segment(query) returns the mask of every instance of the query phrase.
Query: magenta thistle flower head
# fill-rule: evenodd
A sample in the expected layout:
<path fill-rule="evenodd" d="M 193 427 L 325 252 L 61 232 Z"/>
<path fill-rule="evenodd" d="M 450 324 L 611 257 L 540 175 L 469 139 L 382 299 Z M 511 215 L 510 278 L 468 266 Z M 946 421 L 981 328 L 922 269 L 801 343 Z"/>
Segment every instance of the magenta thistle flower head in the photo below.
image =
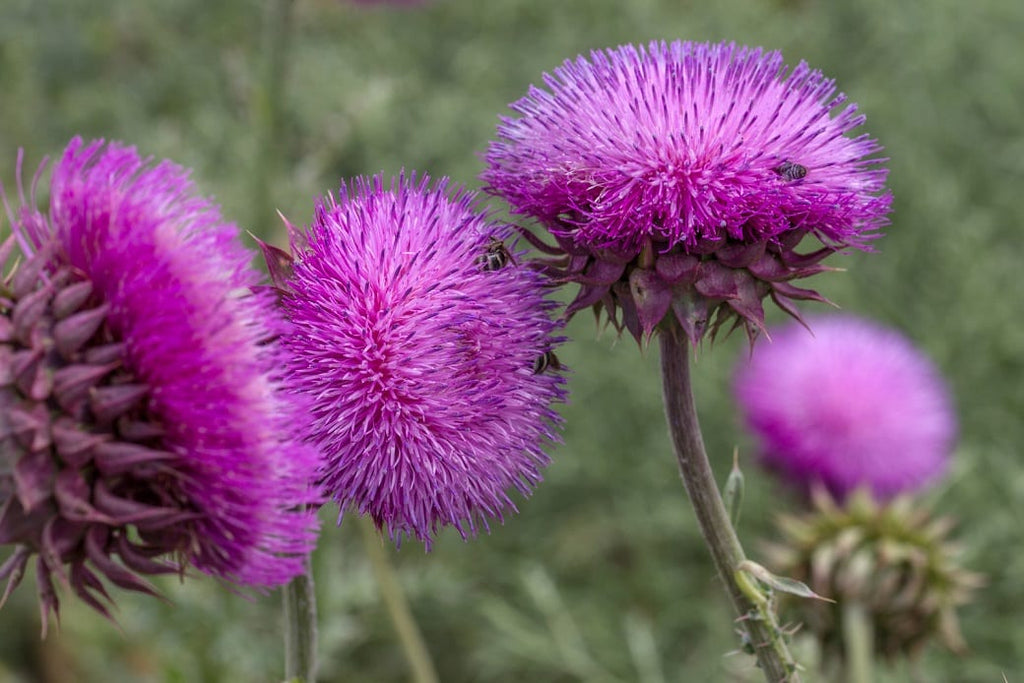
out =
<path fill-rule="evenodd" d="M 798 486 L 809 487 L 820 482 L 840 498 L 862 486 L 884 500 L 902 492 L 911 492 L 935 480 L 945 471 L 955 438 L 956 421 L 949 390 L 931 362 L 900 334 L 865 320 L 843 315 L 815 319 L 812 333 L 795 323 L 772 334 L 772 342 L 757 345 L 749 361 L 740 362 L 734 388 L 747 425 L 757 438 L 764 463 Z"/>
<path fill-rule="evenodd" d="M 638 339 L 649 336 L 670 310 L 693 343 L 731 319 L 752 337 L 763 328 L 762 298 L 769 296 L 788 313 L 798 318 L 793 299 L 824 300 L 814 291 L 794 286 L 791 281 L 826 270 L 821 261 L 830 253 L 848 247 L 865 248 L 885 223 L 890 204 L 877 143 L 865 135 L 848 136 L 865 120 L 825 76 L 803 63 L 788 71 L 780 54 L 728 44 L 654 43 L 644 47 L 624 46 L 568 61 L 543 78 L 547 89 L 534 87 L 511 107 L 519 116 L 503 118 L 486 156 L 488 167 L 483 176 L 490 192 L 508 200 L 514 212 L 537 219 L 557 241 L 550 264 L 559 279 L 580 283 L 581 290 L 566 312 L 570 315 L 587 307 L 603 308 L 618 328 L 625 326 Z M 817 238 L 820 247 L 801 254 L 795 248 L 807 234 Z"/>
<path fill-rule="evenodd" d="M 49 611 L 58 612 L 55 579 L 107 616 L 107 582 L 126 589 L 153 593 L 144 575 L 183 571 L 189 566 L 243 585 L 262 587 L 284 583 L 299 572 L 315 541 L 316 521 L 304 508 L 316 499 L 311 489 L 319 454 L 293 434 L 304 407 L 281 390 L 282 349 L 272 340 L 287 330 L 271 292 L 250 292 L 260 279 L 234 225 L 224 223 L 215 207 L 195 194 L 186 171 L 166 161 L 152 166 L 129 147 L 74 139 L 53 171 L 48 212 L 38 212 L 34 195 L 17 210 L 7 209 L 14 228 L 0 249 L 0 265 L 21 259 L 0 281 L 0 544 L 16 547 L 0 570 L 0 580 L 8 579 L 5 600 L 34 556 L 44 624 Z"/>
<path fill-rule="evenodd" d="M 558 342 L 542 275 L 522 262 L 510 243 L 511 229 L 476 210 L 474 196 L 460 189 L 450 193 L 446 179 L 431 187 L 428 177 L 402 176 L 387 186 L 382 176 L 359 179 L 318 203 L 312 224 L 304 231 L 291 230 L 294 261 L 282 252 L 264 247 L 295 331 L 287 337 L 292 384 L 313 400 L 313 437 L 327 457 L 321 479 L 344 513 L 349 507 L 369 516 L 399 543 L 403 536 L 417 537 L 428 547 L 440 526 L 453 525 L 464 538 L 514 506 L 505 491 L 513 488 L 527 495 L 548 459 L 543 450 L 559 420 L 551 405 L 564 397 L 561 369 L 552 351 Z"/>

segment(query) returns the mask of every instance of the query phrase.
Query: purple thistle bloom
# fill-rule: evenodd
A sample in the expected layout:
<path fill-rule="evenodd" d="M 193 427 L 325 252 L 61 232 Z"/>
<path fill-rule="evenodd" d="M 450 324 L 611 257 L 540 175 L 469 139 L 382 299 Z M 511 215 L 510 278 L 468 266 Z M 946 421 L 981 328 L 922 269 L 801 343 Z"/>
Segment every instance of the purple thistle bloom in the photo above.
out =
<path fill-rule="evenodd" d="M 59 612 L 54 578 L 104 615 L 111 600 L 103 580 L 126 589 L 154 593 L 143 575 L 182 572 L 189 566 L 242 585 L 266 587 L 282 584 L 303 570 L 305 556 L 315 546 L 316 519 L 305 507 L 318 501 L 312 486 L 319 455 L 298 437 L 304 406 L 281 389 L 282 350 L 272 340 L 288 330 L 271 291 L 251 292 L 260 280 L 235 226 L 224 223 L 215 207 L 195 194 L 186 171 L 166 161 L 152 166 L 130 147 L 74 139 L 53 171 L 48 213 L 38 212 L 33 199 L 10 214 L 14 233 L 1 244 L 0 265 L 13 253 L 22 261 L 0 284 L 0 542 L 17 548 L 0 570 L 10 595 L 34 554 L 45 630 L 48 611 Z"/>
<path fill-rule="evenodd" d="M 945 470 L 955 440 L 956 420 L 948 388 L 930 361 L 899 333 L 851 316 L 830 316 L 814 320 L 814 334 L 795 323 L 772 334 L 772 342 L 756 346 L 749 362 L 740 363 L 735 383 L 735 393 L 748 426 L 757 437 L 764 463 L 798 486 L 807 488 L 819 482 L 840 498 L 859 487 L 867 487 L 880 499 L 915 490 L 939 477 Z"/>
<path fill-rule="evenodd" d="M 884 190 L 886 171 L 873 156 L 881 147 L 867 136 L 847 136 L 865 120 L 828 79 L 802 62 L 789 72 L 780 54 L 728 44 L 656 43 L 643 47 L 624 46 L 568 61 L 543 78 L 548 90 L 534 87 L 511 107 L 519 117 L 504 117 L 486 156 L 488 168 L 482 176 L 490 192 L 508 200 L 514 212 L 537 219 L 557 241 L 550 266 L 559 279 L 581 283 L 581 291 L 567 309 L 568 316 L 587 307 L 604 308 L 617 327 L 625 326 L 638 340 L 649 335 L 671 309 L 693 343 L 734 317 L 752 337 L 764 327 L 761 300 L 768 295 L 789 314 L 799 317 L 791 299 L 824 300 L 815 291 L 794 287 L 790 281 L 827 270 L 820 262 L 829 254 L 849 246 L 864 249 L 887 221 L 891 198 Z M 811 253 L 799 254 L 793 249 L 809 233 L 823 244 Z"/>
<path fill-rule="evenodd" d="M 558 342 L 543 277 L 506 246 L 512 229 L 475 210 L 476 198 L 461 189 L 449 194 L 446 179 L 430 187 L 428 178 L 401 177 L 387 189 L 382 176 L 360 179 L 319 203 L 310 228 L 291 232 L 294 261 L 282 252 L 264 247 L 295 331 L 287 337 L 291 382 L 313 401 L 314 438 L 326 455 L 321 481 L 344 512 L 351 506 L 370 517 L 400 543 L 404 535 L 421 539 L 429 550 L 433 535 L 444 525 L 454 526 L 464 538 L 515 507 L 505 492 L 512 487 L 527 496 L 549 459 L 542 449 L 560 420 L 550 405 L 564 399 L 563 379 L 551 350 Z"/>

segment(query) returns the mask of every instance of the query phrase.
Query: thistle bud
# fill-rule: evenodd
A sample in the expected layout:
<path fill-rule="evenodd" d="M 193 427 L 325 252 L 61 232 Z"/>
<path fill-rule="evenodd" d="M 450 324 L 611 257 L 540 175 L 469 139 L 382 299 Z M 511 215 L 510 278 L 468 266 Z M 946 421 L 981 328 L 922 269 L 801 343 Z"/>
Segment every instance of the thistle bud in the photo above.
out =
<path fill-rule="evenodd" d="M 777 520 L 781 541 L 766 546 L 765 559 L 775 572 L 805 582 L 815 592 L 836 602 L 784 598 L 781 613 L 802 622 L 821 644 L 826 659 L 845 657 L 841 627 L 844 608 L 852 602 L 864 608 L 873 627 L 875 653 L 881 659 L 918 656 L 926 644 L 934 639 L 955 652 L 962 652 L 966 647 L 959 630 L 956 608 L 970 601 L 972 594 L 982 583 L 981 576 L 962 567 L 959 547 L 948 538 L 953 525 L 948 517 L 938 517 L 906 495 L 880 505 L 862 488 L 840 505 L 823 488 L 814 491 L 812 509 L 799 515 L 784 515 Z"/>

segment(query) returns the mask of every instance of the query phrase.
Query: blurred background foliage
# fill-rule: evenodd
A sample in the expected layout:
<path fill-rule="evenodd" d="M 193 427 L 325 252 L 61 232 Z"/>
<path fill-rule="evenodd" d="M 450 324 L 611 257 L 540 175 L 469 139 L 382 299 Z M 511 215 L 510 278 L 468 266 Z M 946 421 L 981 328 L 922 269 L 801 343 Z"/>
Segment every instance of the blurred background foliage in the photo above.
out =
<path fill-rule="evenodd" d="M 989 584 L 961 615 L 971 653 L 962 659 L 931 648 L 916 671 L 894 670 L 885 680 L 992 682 L 1024 676 L 1024 467 L 1024 332 L 1021 282 L 1024 170 L 1024 4 L 1017 0 L 923 1 L 725 0 L 716 3 L 675 0 L 437 0 L 417 7 L 359 6 L 338 0 L 294 0 L 283 90 L 267 92 L 263 7 L 251 0 L 164 0 L 158 4 L 112 0 L 4 0 L 0 5 L 0 181 L 13 194 L 17 149 L 25 148 L 27 176 L 45 155 L 57 155 L 72 135 L 119 139 L 192 168 L 203 193 L 215 196 L 231 221 L 281 242 L 275 207 L 295 222 L 308 222 L 314 199 L 351 175 L 414 169 L 477 186 L 481 154 L 508 104 L 559 62 L 591 49 L 656 39 L 724 40 L 781 49 L 791 64 L 803 59 L 831 75 L 868 116 L 867 131 L 886 146 L 895 201 L 893 224 L 875 254 L 832 258 L 848 271 L 818 277 L 817 288 L 844 308 L 896 326 L 924 347 L 946 373 L 956 393 L 962 430 L 953 473 L 930 499 L 959 520 L 968 565 L 988 575 Z M 583 314 L 569 327 L 573 341 L 558 353 L 573 371 L 563 444 L 555 448 L 545 482 L 517 515 L 470 544 L 446 531 L 429 557 L 414 543 L 390 553 L 444 681 L 678 681 L 759 680 L 745 656 L 725 656 L 739 642 L 677 476 L 661 411 L 656 352 L 603 333 Z M 0 614 L 0 681 L 275 681 L 282 673 L 278 595 L 246 599 L 207 579 L 163 583 L 171 604 L 118 593 L 118 629 L 67 598 L 59 634 L 41 643 L 31 576 Z M 401 681 L 409 679 L 356 528 L 327 511 L 316 566 L 321 615 L 322 681 Z M 736 445 L 747 471 L 748 495 L 740 532 L 750 549 L 771 533 L 771 514 L 795 503 L 756 469 L 729 396 L 729 373 L 746 352 L 741 335 L 701 350 L 695 379 L 706 439 L 723 478 Z"/>

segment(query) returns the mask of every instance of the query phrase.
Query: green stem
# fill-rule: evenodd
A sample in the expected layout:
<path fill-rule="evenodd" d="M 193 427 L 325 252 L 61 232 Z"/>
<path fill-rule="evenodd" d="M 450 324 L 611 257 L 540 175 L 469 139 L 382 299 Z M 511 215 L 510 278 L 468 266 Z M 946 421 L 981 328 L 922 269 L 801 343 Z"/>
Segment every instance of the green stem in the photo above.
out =
<path fill-rule="evenodd" d="M 285 623 L 285 660 L 286 680 L 292 683 L 314 683 L 316 674 L 317 620 L 316 602 L 310 558 L 306 558 L 306 572 L 296 577 L 284 587 L 283 592 Z"/>
<path fill-rule="evenodd" d="M 772 609 L 771 601 L 759 594 L 756 600 L 747 594 L 751 586 L 741 586 L 742 574 L 738 569 L 745 556 L 721 497 L 704 445 L 691 388 L 689 364 L 689 341 L 676 321 L 669 315 L 670 323 L 659 332 L 664 399 L 667 419 L 682 479 L 713 561 L 757 657 L 759 665 L 770 683 L 800 683 L 796 663 L 788 649 L 783 632 Z"/>
<path fill-rule="evenodd" d="M 398 579 L 383 549 L 379 534 L 369 518 L 359 517 L 359 523 L 366 551 L 371 563 L 380 592 L 393 624 L 415 683 L 438 683 L 438 677 L 433 662 L 421 633 L 417 625 Z"/>
<path fill-rule="evenodd" d="M 252 115 L 256 149 L 253 173 L 253 206 L 252 231 L 259 235 L 267 236 L 273 225 L 272 214 L 274 208 L 271 191 L 271 182 L 274 172 L 280 165 L 282 145 L 282 108 L 288 53 L 291 37 L 293 0 L 266 0 L 261 47 L 262 64 L 261 77 L 254 96 Z"/>
<path fill-rule="evenodd" d="M 868 614 L 864 606 L 856 601 L 845 601 L 842 607 L 842 630 L 844 646 L 845 661 L 846 683 L 870 683 L 874 680 L 873 643 L 874 638 L 872 625 Z"/>

